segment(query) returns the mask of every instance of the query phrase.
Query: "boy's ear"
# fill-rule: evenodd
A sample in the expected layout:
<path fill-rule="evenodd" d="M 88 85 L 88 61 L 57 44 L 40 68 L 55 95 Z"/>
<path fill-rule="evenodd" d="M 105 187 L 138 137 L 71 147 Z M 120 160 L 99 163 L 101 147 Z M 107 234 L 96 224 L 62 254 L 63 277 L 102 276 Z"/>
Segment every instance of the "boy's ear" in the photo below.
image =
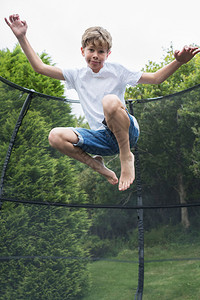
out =
<path fill-rule="evenodd" d="M 108 58 L 111 53 L 111 51 L 109 51 L 108 50 L 106 59 L 108 59 Z"/>
<path fill-rule="evenodd" d="M 107 55 L 107 59 L 108 57 L 111 53 L 111 51 L 108 51 Z"/>
<path fill-rule="evenodd" d="M 85 56 L 85 52 L 83 47 L 81 47 L 81 50 L 82 56 Z"/>

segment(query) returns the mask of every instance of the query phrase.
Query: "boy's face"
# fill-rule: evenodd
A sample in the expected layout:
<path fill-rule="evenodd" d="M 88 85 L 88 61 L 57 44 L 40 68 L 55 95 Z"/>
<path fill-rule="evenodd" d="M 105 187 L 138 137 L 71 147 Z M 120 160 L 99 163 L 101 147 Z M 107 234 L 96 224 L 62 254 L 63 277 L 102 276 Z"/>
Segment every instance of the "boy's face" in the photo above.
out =
<path fill-rule="evenodd" d="M 90 44 L 84 48 L 81 48 L 82 54 L 85 58 L 87 65 L 91 68 L 93 72 L 98 73 L 103 66 L 110 53 L 107 48 L 100 46 L 96 46 L 92 44 Z"/>

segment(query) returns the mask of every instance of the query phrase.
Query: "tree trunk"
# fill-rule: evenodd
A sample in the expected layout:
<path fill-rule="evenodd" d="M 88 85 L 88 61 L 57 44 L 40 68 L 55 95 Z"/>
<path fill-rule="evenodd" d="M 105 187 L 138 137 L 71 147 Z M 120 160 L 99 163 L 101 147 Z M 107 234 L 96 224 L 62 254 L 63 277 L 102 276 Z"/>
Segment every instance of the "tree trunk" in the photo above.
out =
<path fill-rule="evenodd" d="M 186 193 L 183 182 L 183 178 L 182 174 L 178 174 L 178 190 L 180 202 L 180 204 L 186 204 Z M 183 207 L 182 209 L 181 207 L 181 222 L 184 228 L 186 228 L 186 229 L 190 227 L 190 224 L 188 215 L 188 211 L 187 207 Z"/>

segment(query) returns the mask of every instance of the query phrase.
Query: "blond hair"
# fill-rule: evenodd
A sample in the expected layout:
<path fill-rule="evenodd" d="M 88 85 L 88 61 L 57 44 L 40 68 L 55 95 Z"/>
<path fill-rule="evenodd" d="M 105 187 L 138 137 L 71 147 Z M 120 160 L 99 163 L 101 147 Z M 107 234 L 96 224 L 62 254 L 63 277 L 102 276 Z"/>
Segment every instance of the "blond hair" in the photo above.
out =
<path fill-rule="evenodd" d="M 90 44 L 94 44 L 92 45 L 97 46 L 106 47 L 109 52 L 112 46 L 112 38 L 109 32 L 105 29 L 101 27 L 97 26 L 95 27 L 91 27 L 87 29 L 84 33 L 82 37 L 82 41 L 81 42 L 83 49 L 89 45 Z"/>

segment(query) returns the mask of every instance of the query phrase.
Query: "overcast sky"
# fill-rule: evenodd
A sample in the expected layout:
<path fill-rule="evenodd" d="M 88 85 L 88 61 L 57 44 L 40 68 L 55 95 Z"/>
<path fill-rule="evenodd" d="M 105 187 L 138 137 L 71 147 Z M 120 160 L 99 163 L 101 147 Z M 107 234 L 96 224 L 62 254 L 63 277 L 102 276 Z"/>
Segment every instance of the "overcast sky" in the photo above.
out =
<path fill-rule="evenodd" d="M 36 52 L 41 54 L 44 50 L 51 56 L 54 63 L 63 68 L 83 67 L 86 64 L 80 52 L 81 42 L 81 37 L 86 28 L 97 25 L 106 28 L 111 34 L 113 38 L 113 46 L 109 61 L 118 62 L 132 69 L 141 70 L 149 60 L 161 62 L 164 53 L 163 50 L 169 47 L 172 42 L 174 49 L 180 49 L 185 45 L 194 43 L 200 45 L 200 1 L 172 0 L 165 1 L 159 0 L 118 0 L 100 0 L 98 1 L 86 0 L 1 0 L 0 17 L 0 49 L 6 48 L 13 49 L 17 41 L 15 37 L 3 19 L 14 13 L 18 13 L 22 20 L 26 20 L 28 24 L 28 31 L 27 35 L 30 42 Z"/>

